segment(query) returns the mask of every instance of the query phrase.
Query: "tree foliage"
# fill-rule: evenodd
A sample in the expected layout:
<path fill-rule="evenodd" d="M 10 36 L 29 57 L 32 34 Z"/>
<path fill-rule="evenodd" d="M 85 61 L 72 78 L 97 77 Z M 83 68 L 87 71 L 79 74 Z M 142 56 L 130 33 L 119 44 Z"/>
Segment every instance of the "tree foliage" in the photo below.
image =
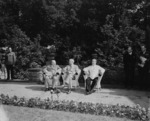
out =
<path fill-rule="evenodd" d="M 98 47 L 96 50 L 96 51 L 99 55 L 99 60 L 101 64 L 105 66 L 109 66 L 113 67 L 117 66 L 121 67 L 122 65 L 123 54 L 127 46 L 133 46 L 136 52 L 141 43 L 144 43 L 145 39 L 145 31 L 141 29 L 135 25 L 132 24 L 132 19 L 128 16 L 130 16 L 127 10 L 125 8 L 123 12 L 122 10 L 122 15 L 119 17 L 115 18 L 116 16 L 115 14 L 111 15 L 107 15 L 106 20 L 106 24 L 101 27 L 101 32 L 103 33 L 104 39 L 103 41 L 98 42 Z M 119 22 L 119 26 L 115 26 L 117 20 Z"/>
<path fill-rule="evenodd" d="M 124 47 L 130 44 L 134 45 L 135 47 L 142 43 L 147 39 L 148 41 L 147 35 L 148 16 L 150 13 L 149 9 L 150 3 L 148 0 L 133 0 L 135 1 L 127 0 L 25 0 L 0 0 L 0 44 L 4 46 L 11 45 L 16 52 L 19 60 L 22 58 L 26 58 L 19 62 L 20 68 L 28 65 L 32 60 L 36 60 L 42 64 L 45 60 L 45 50 L 43 46 L 55 45 L 56 49 L 57 56 L 56 58 L 59 64 L 66 64 L 68 57 L 72 56 L 74 55 L 78 64 L 81 64 L 81 61 L 86 61 L 90 59 L 92 54 L 96 52 L 98 55 L 99 61 L 102 65 L 107 66 L 122 66 L 122 54 L 124 51 Z"/>

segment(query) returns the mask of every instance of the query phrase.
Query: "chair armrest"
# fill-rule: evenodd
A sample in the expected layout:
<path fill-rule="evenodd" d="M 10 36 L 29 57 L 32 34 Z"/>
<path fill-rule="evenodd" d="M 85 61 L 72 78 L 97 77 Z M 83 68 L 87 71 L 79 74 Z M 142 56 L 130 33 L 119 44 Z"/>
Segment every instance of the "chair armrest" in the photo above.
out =
<path fill-rule="evenodd" d="M 86 74 L 83 70 L 83 74 L 85 77 Z"/>
<path fill-rule="evenodd" d="M 98 76 L 102 76 L 99 72 Z"/>

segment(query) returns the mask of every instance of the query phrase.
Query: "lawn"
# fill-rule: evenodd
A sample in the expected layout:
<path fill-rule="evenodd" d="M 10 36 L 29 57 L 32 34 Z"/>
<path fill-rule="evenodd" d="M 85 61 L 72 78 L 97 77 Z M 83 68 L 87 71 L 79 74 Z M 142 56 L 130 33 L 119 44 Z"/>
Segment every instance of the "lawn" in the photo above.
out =
<path fill-rule="evenodd" d="M 123 118 L 119 118 L 103 116 L 98 116 L 86 114 L 73 113 L 60 111 L 45 110 L 33 108 L 19 107 L 15 106 L 11 106 L 3 105 L 4 109 L 10 120 L 8 121 L 131 121 L 131 120 Z"/>

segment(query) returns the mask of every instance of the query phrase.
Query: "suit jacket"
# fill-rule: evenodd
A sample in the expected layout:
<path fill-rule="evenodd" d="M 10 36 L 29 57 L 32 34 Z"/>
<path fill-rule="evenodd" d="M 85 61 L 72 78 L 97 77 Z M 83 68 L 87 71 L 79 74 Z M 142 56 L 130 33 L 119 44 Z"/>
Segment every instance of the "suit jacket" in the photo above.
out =
<path fill-rule="evenodd" d="M 16 62 L 16 54 L 13 52 L 11 52 L 7 54 L 6 57 L 6 65 L 14 65 Z M 9 61 L 9 56 L 11 59 L 11 61 Z"/>
<path fill-rule="evenodd" d="M 136 61 L 136 57 L 134 53 L 131 54 L 131 55 L 127 52 L 126 52 L 123 57 L 123 59 L 124 67 L 125 71 L 134 70 L 135 68 Z"/>
<path fill-rule="evenodd" d="M 67 65 L 63 70 L 64 73 L 71 74 L 72 76 L 77 73 L 78 74 L 79 74 L 80 70 L 78 66 L 77 65 L 73 65 L 72 67 L 69 65 Z"/>
<path fill-rule="evenodd" d="M 46 66 L 43 70 L 45 74 L 49 76 L 53 76 L 57 74 L 57 73 L 60 74 L 61 73 L 61 69 L 58 65 L 52 66 L 53 65 L 50 65 Z"/>

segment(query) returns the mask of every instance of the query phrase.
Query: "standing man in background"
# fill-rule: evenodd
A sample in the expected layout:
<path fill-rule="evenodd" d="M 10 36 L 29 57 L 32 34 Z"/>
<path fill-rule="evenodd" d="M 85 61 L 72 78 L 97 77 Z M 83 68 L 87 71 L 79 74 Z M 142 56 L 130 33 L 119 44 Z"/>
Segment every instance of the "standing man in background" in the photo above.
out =
<path fill-rule="evenodd" d="M 123 58 L 124 65 L 125 77 L 126 75 L 125 80 L 125 87 L 129 88 L 133 88 L 134 84 L 135 72 L 136 58 L 135 54 L 134 54 L 131 46 L 128 46 L 127 51 L 124 55 Z"/>
<path fill-rule="evenodd" d="M 13 52 L 11 47 L 8 48 L 8 53 L 6 55 L 6 62 L 7 76 L 7 80 L 15 79 L 14 78 L 14 71 L 13 73 L 14 69 L 14 66 L 16 62 L 16 56 L 14 52 Z M 10 76 L 10 74 L 11 74 L 11 75 Z"/>
<path fill-rule="evenodd" d="M 148 83 L 149 69 L 149 58 L 150 60 L 149 54 L 144 44 L 143 46 L 142 44 L 141 48 L 141 52 L 139 58 L 138 66 L 140 83 L 139 82 L 140 85 L 138 86 L 142 86 L 143 89 L 148 88 L 149 83 Z"/>

